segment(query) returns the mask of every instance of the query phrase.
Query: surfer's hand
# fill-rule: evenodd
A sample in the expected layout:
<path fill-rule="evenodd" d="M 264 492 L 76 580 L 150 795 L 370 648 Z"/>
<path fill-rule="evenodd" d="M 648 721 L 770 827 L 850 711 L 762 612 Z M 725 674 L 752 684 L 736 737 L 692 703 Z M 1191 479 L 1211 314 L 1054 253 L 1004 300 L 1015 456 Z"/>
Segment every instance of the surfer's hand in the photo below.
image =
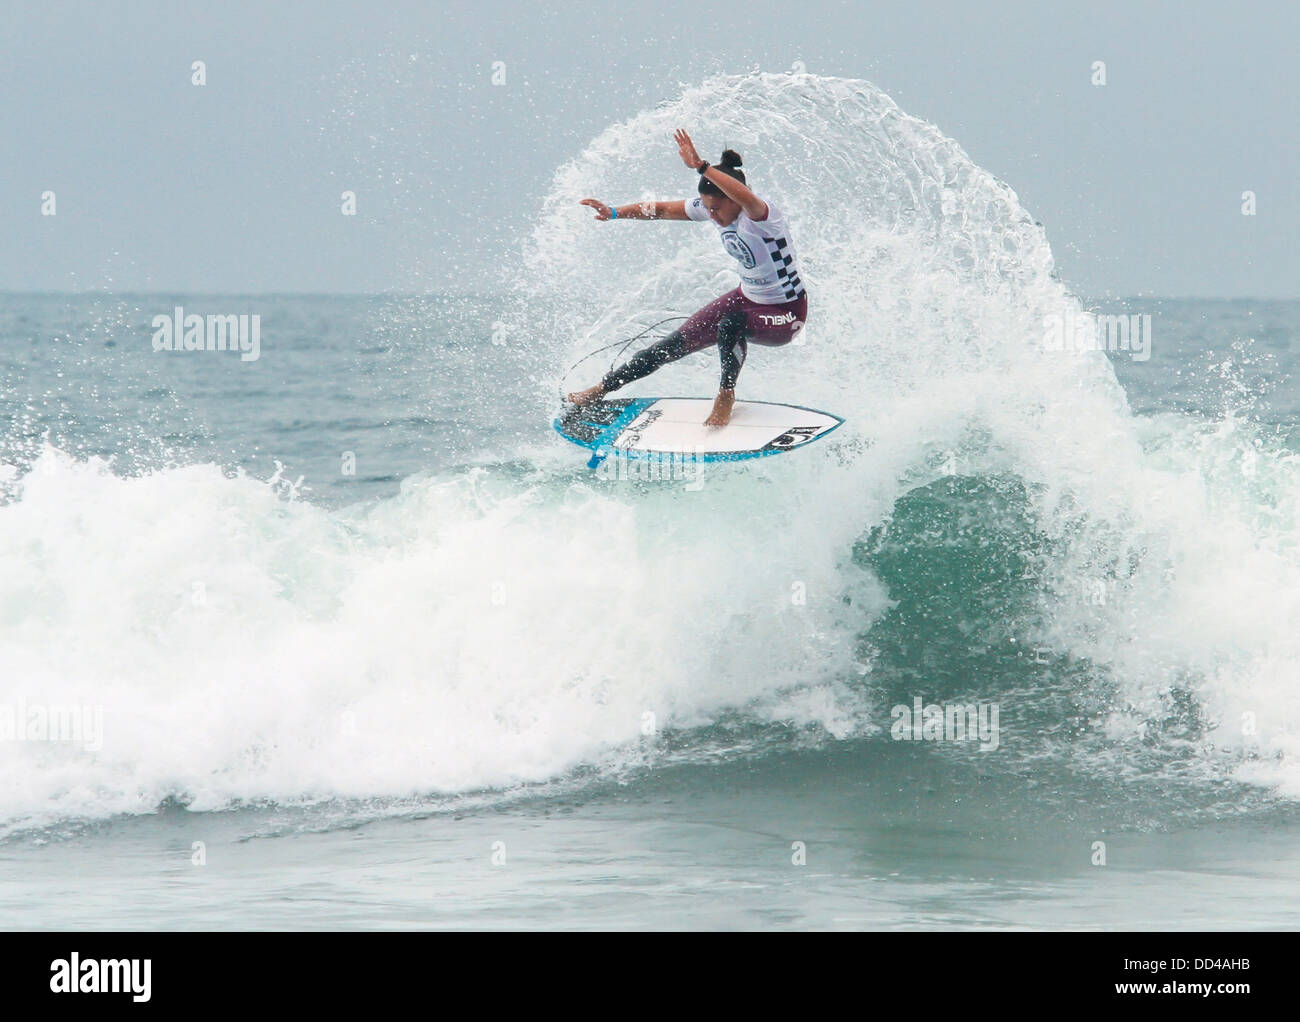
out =
<path fill-rule="evenodd" d="M 611 207 L 592 198 L 582 199 L 580 204 L 591 207 L 596 210 L 596 219 L 602 221 L 606 221 L 611 219 L 612 213 Z"/>
<path fill-rule="evenodd" d="M 690 137 L 685 130 L 678 128 L 674 134 L 674 139 L 679 147 L 679 154 L 688 168 L 696 170 L 703 161 L 699 155 Z"/>

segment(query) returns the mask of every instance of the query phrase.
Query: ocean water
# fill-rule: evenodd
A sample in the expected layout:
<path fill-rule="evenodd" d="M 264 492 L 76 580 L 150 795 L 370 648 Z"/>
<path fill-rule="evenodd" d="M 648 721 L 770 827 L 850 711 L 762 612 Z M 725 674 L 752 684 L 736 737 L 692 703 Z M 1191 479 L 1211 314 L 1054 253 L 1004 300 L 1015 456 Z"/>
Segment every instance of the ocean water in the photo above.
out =
<path fill-rule="evenodd" d="M 1047 225 L 949 139 L 864 81 L 761 74 L 713 79 L 604 132 L 554 176 L 531 242 L 473 296 L 4 294 L 0 302 L 0 928 L 1292 928 L 1300 908 L 1300 437 L 1300 302 L 1079 297 L 1055 274 Z M 676 197 L 682 181 L 648 156 L 674 126 L 706 120 L 724 134 L 794 223 L 811 293 L 811 319 L 800 345 L 752 352 L 740 396 L 826 408 L 848 419 L 833 437 L 788 456 L 713 468 L 697 480 L 596 477 L 550 427 L 561 389 L 596 378 L 611 354 L 580 358 L 735 285 L 713 231 L 680 224 L 596 225 L 573 202 L 635 180 L 656 197 Z M 260 353 L 153 350 L 153 318 L 186 313 L 260 316 Z M 984 735 L 901 741 L 899 720 L 916 705 L 981 709 Z M 667 368 L 626 393 L 711 394 L 717 366 L 704 354 Z M 1110 350 L 1054 340 L 1053 328 L 1136 315 L 1143 341 Z M 4 727 L 70 708 L 77 740 Z"/>

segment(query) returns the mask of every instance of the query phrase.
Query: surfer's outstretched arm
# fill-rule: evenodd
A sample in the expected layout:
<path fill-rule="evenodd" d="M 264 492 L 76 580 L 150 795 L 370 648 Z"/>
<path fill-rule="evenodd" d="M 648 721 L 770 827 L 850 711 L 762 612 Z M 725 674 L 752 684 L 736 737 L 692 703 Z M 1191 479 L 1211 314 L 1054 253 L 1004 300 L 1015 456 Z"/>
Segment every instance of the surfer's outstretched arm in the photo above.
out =
<path fill-rule="evenodd" d="M 685 200 L 663 201 L 644 201 L 616 207 L 607 205 L 593 198 L 582 199 L 580 204 L 589 206 L 596 210 L 596 221 L 606 221 L 616 219 L 643 220 L 689 220 L 685 210 Z"/>

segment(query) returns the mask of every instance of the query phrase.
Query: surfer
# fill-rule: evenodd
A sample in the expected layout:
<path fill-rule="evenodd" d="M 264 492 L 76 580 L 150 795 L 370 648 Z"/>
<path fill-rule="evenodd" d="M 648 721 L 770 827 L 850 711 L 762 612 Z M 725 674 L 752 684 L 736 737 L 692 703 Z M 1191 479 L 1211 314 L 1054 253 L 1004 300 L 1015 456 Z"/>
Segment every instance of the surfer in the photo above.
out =
<path fill-rule="evenodd" d="M 788 226 L 782 214 L 747 187 L 740 155 L 728 148 L 715 166 L 701 159 L 687 132 L 679 128 L 674 136 L 683 163 L 700 175 L 697 198 L 664 202 L 640 202 L 614 208 L 590 197 L 580 202 L 596 210 L 596 220 L 712 220 L 719 230 L 724 249 L 740 263 L 740 286 L 702 307 L 680 328 L 607 373 L 599 384 L 567 395 L 570 403 L 587 404 L 688 354 L 716 344 L 721 357 L 720 390 L 705 425 L 725 426 L 731 418 L 736 380 L 746 358 L 748 342 L 769 346 L 788 344 L 802 328 L 807 318 L 807 297 Z"/>

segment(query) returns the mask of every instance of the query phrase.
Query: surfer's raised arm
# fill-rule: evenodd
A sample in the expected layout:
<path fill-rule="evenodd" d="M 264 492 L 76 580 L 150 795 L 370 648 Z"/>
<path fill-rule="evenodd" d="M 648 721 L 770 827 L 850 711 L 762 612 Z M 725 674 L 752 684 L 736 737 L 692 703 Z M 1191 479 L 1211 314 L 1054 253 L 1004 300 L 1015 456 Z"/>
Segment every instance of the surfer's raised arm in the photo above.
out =
<path fill-rule="evenodd" d="M 685 129 L 678 129 L 674 135 L 683 162 L 717 187 L 725 197 L 733 201 L 754 221 L 761 222 L 767 219 L 769 211 L 766 203 L 735 177 L 701 159 Z M 619 206 L 611 206 L 592 198 L 584 198 L 580 204 L 594 208 L 598 222 L 619 219 L 640 220 L 692 220 L 686 211 L 686 200 L 662 201 L 645 201 Z M 723 156 L 723 167 L 732 168 L 740 166 L 740 160 L 729 149 Z"/>
<path fill-rule="evenodd" d="M 688 134 L 684 129 L 678 129 L 673 136 L 679 147 L 679 154 L 686 165 L 713 184 L 728 198 L 737 203 L 752 220 L 759 222 L 767 220 L 768 208 L 765 202 L 749 189 L 746 184 L 702 160 Z M 730 149 L 724 153 L 724 166 L 740 167 L 740 161 Z M 734 162 L 728 162 L 729 157 L 734 158 Z"/>

